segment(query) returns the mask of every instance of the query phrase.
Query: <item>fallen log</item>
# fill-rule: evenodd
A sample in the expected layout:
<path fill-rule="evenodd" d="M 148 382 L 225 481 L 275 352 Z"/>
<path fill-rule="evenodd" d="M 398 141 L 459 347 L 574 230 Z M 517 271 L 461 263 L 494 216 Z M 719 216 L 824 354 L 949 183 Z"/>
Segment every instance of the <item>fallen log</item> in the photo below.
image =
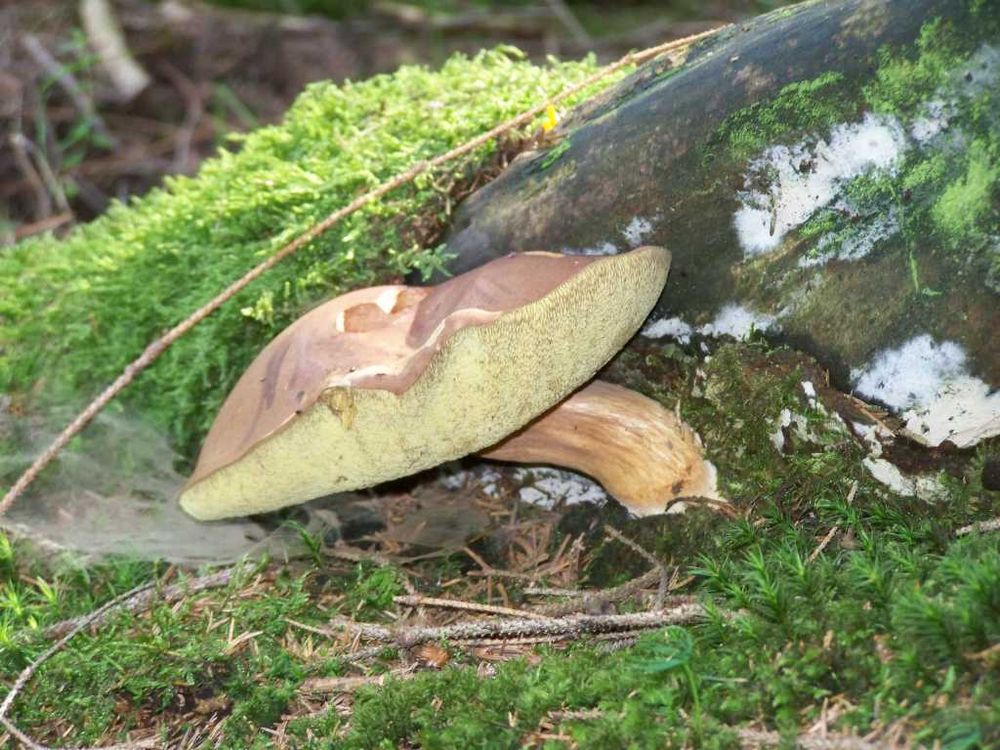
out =
<path fill-rule="evenodd" d="M 459 273 L 508 252 L 540 249 L 582 253 L 615 253 L 648 243 L 666 245 L 673 253 L 672 275 L 645 333 L 688 341 L 692 335 L 745 334 L 754 328 L 819 358 L 837 385 L 902 413 L 908 436 L 930 446 L 948 441 L 962 448 L 1000 431 L 1000 359 L 994 333 L 1000 329 L 1000 206 L 997 202 L 1000 140 L 1000 5 L 942 0 L 891 1 L 811 2 L 770 13 L 698 44 L 678 67 L 665 59 L 651 61 L 626 80 L 573 112 L 559 129 L 554 146 L 520 156 L 502 176 L 469 197 L 459 209 L 446 245 L 454 257 L 449 270 Z"/>

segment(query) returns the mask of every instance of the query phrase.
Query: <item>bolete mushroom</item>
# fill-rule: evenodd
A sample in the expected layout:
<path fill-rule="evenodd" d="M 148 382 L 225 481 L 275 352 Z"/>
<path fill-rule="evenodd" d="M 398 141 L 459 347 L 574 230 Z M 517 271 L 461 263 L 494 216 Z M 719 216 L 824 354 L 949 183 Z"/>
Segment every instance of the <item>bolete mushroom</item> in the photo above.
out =
<path fill-rule="evenodd" d="M 269 511 L 335 492 L 362 488 L 422 470 L 491 447 L 556 404 L 588 380 L 625 344 L 646 318 L 665 284 L 670 254 L 662 248 L 644 247 L 616 256 L 567 256 L 549 253 L 526 253 L 504 257 L 431 288 L 389 286 L 353 291 L 321 305 L 292 324 L 268 344 L 231 391 L 208 434 L 194 472 L 179 497 L 182 508 L 198 519 L 207 520 Z"/>

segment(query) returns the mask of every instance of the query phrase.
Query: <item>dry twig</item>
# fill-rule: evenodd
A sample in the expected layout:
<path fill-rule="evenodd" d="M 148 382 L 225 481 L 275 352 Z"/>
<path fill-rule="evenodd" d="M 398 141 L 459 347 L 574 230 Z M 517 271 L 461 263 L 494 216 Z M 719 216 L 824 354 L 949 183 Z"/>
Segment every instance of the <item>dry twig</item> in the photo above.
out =
<path fill-rule="evenodd" d="M 129 101 L 149 85 L 152 79 L 133 57 L 129 51 L 120 25 L 108 0 L 81 0 L 79 8 L 81 21 L 87 37 L 119 95 L 124 101 Z"/>
<path fill-rule="evenodd" d="M 68 633 L 39 656 L 20 673 L 0 705 L 0 721 L 9 732 L 29 748 L 44 748 L 18 729 L 7 717 L 14 701 L 43 663 L 59 651 L 74 637 L 109 612 L 118 608 L 122 603 L 151 588 L 156 584 L 150 583 L 139 586 L 112 599 L 79 621 Z M 118 747 L 130 747 L 147 746 L 133 744 Z"/>
<path fill-rule="evenodd" d="M 669 586 L 670 578 L 666 567 L 662 562 L 636 542 L 624 536 L 620 531 L 605 523 L 604 530 L 607 535 L 631 549 L 648 561 L 659 574 L 659 583 L 656 598 L 655 609 L 662 608 Z"/>
<path fill-rule="evenodd" d="M 438 607 L 489 614 L 519 618 L 540 619 L 544 620 L 551 619 L 547 616 L 536 612 L 506 607 L 452 599 L 429 597 L 418 595 L 409 595 L 407 596 L 396 596 L 392 599 L 395 603 L 413 607 Z"/>
<path fill-rule="evenodd" d="M 44 221 L 51 217 L 53 211 L 52 200 L 38 171 L 29 157 L 26 143 L 27 139 L 21 133 L 12 133 L 8 139 L 15 162 L 24 179 L 31 188 L 35 196 L 35 216 L 38 221 Z"/>
<path fill-rule="evenodd" d="M 565 2 L 565 0 L 546 0 L 546 3 L 556 17 L 571 35 L 576 43 L 588 48 L 593 47 L 593 40 L 592 38 Z"/>
<path fill-rule="evenodd" d="M 87 615 L 59 622 L 47 627 L 42 633 L 45 638 L 57 638 L 64 635 L 86 621 L 85 625 L 99 625 L 105 622 L 119 610 L 126 610 L 134 614 L 145 611 L 155 602 L 161 601 L 167 603 L 175 602 L 187 596 L 204 590 L 226 586 L 232 579 L 233 575 L 240 570 L 240 566 L 235 566 L 214 573 L 169 586 L 159 591 L 149 589 L 138 592 L 122 602 L 113 611 L 109 609 L 97 617 Z"/>
<path fill-rule="evenodd" d="M 667 53 L 689 48 L 694 42 L 720 31 L 715 29 L 686 38 L 666 43 L 637 52 L 630 53 L 601 69 L 586 79 L 563 90 L 550 99 L 443 154 L 415 164 L 408 169 L 356 198 L 347 205 L 335 211 L 288 243 L 274 254 L 233 282 L 218 295 L 150 344 L 137 358 L 127 365 L 118 378 L 106 388 L 81 412 L 67 426 L 21 475 L 0 501 L 0 515 L 4 514 L 14 501 L 69 442 L 79 432 L 145 369 L 155 361 L 170 346 L 243 289 L 277 264 L 311 242 L 347 216 L 421 175 L 467 154 L 512 130 L 528 125 L 544 112 L 550 104 L 554 105 L 582 91 L 621 69 Z"/>
<path fill-rule="evenodd" d="M 533 611 L 553 617 L 563 616 L 572 613 L 597 609 L 606 604 L 612 604 L 626 600 L 652 585 L 660 580 L 661 575 L 659 569 L 652 569 L 644 574 L 623 584 L 610 589 L 581 592 L 582 596 L 567 602 L 560 602 L 536 607 Z"/>
<path fill-rule="evenodd" d="M 811 563 L 819 556 L 832 540 L 836 534 L 840 531 L 839 525 L 835 524 L 824 537 L 816 548 L 809 555 L 806 562 Z M 855 479 L 850 488 L 846 500 L 848 505 L 852 504 L 856 495 L 859 485 Z"/>
<path fill-rule="evenodd" d="M 117 141 L 112 135 L 97 112 L 90 98 L 83 90 L 72 73 L 51 54 L 34 34 L 27 33 L 21 36 L 21 46 L 40 67 L 59 84 L 79 113 L 107 143 L 111 149 L 117 148 Z"/>
<path fill-rule="evenodd" d="M 796 737 L 794 745 L 805 750 L 880 750 L 884 748 L 888 750 L 889 746 L 881 743 L 873 743 L 861 737 L 851 735 L 831 736 L 822 737 L 805 734 Z M 776 747 L 784 744 L 781 734 L 774 731 L 743 728 L 739 730 L 741 745 L 746 748 Z"/>
<path fill-rule="evenodd" d="M 548 637 L 554 640 L 571 640 L 603 633 L 622 633 L 658 628 L 673 624 L 685 624 L 697 621 L 705 614 L 700 604 L 686 603 L 672 609 L 631 614 L 595 615 L 575 614 L 560 618 L 535 619 L 485 620 L 437 627 L 407 626 L 392 628 L 370 624 L 358 623 L 342 618 L 334 619 L 334 625 L 354 632 L 362 638 L 406 648 L 433 641 L 446 640 L 460 643 L 465 640 L 492 639 L 500 640 L 528 637 Z"/>
<path fill-rule="evenodd" d="M 51 214 L 51 203 L 48 199 L 49 194 L 55 200 L 60 212 L 71 212 L 65 192 L 56 175 L 44 154 L 34 143 L 20 132 L 15 132 L 8 137 L 14 152 L 19 167 L 38 194 L 38 185 L 42 185 L 46 198 L 40 203 L 40 210 L 47 212 L 39 218 L 45 218 Z M 27 157 L 29 153 L 33 158 L 33 163 Z"/>
<path fill-rule="evenodd" d="M 415 675 L 415 671 L 411 668 L 374 675 L 339 677 L 328 677 L 310 678 L 304 681 L 299 688 L 299 692 L 315 694 L 322 694 L 351 693 L 364 686 L 371 685 L 383 685 L 388 678 L 407 679 Z"/>
<path fill-rule="evenodd" d="M 954 533 L 958 536 L 962 536 L 970 534 L 974 532 L 985 533 L 1000 530 L 1000 516 L 993 519 L 972 524 L 967 525 L 960 528 Z"/>

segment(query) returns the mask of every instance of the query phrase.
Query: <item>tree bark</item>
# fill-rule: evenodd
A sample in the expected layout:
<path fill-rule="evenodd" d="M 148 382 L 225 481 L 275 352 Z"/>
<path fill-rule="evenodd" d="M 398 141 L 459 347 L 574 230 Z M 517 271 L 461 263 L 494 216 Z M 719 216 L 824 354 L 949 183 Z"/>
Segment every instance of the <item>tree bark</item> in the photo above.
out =
<path fill-rule="evenodd" d="M 842 0 L 804 3 L 728 29 L 695 48 L 678 68 L 656 59 L 611 90 L 574 111 L 557 132 L 562 139 L 550 149 L 523 155 L 499 178 L 472 195 L 460 207 L 446 246 L 455 256 L 449 270 L 459 273 L 505 253 L 539 249 L 569 252 L 620 252 L 638 244 L 663 244 L 673 251 L 672 272 L 652 320 L 665 319 L 662 329 L 681 334 L 745 331 L 748 322 L 818 358 L 839 385 L 903 411 L 932 407 L 876 383 L 880 354 L 904 369 L 923 352 L 938 370 L 948 370 L 981 397 L 950 409 L 981 411 L 978 423 L 952 431 L 916 422 L 911 429 L 928 443 L 968 444 L 1000 430 L 998 396 L 1000 365 L 994 334 L 1000 329 L 997 146 L 979 159 L 977 142 L 1000 144 L 997 51 L 1000 4 L 945 0 Z M 944 171 L 934 180 L 919 182 L 932 161 Z M 973 171 L 981 177 L 977 203 L 972 199 Z M 924 73 L 950 60 L 951 69 L 932 76 Z"/>

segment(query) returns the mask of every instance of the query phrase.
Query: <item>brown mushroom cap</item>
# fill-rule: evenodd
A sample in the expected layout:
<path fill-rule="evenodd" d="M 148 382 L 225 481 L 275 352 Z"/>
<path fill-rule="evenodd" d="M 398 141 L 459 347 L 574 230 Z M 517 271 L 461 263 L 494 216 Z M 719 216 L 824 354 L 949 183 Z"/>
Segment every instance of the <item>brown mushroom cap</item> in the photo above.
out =
<path fill-rule="evenodd" d="M 354 291 L 313 309 L 272 340 L 238 381 L 209 431 L 195 470 L 180 496 L 181 507 L 196 518 L 207 520 L 269 511 L 334 492 L 361 488 L 416 472 L 489 447 L 536 417 L 585 382 L 623 346 L 645 319 L 662 290 L 669 265 L 669 253 L 662 248 L 644 247 L 622 255 L 595 257 L 529 253 L 505 257 L 431 288 L 392 286 Z"/>

